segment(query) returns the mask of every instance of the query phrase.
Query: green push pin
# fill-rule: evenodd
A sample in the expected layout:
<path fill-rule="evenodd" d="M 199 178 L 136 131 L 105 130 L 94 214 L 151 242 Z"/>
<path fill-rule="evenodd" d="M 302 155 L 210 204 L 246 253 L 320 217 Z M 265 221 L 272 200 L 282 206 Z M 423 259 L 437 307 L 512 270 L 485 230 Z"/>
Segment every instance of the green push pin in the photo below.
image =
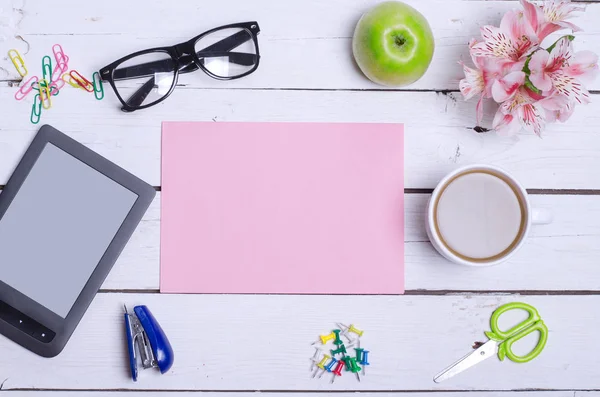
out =
<path fill-rule="evenodd" d="M 331 355 L 333 356 L 337 354 L 340 354 L 345 355 L 346 353 L 346 348 L 343 343 L 336 349 L 335 350 L 331 350 Z"/>
<path fill-rule="evenodd" d="M 340 334 L 341 330 L 337 329 L 335 329 L 331 332 L 335 334 L 334 344 L 339 346 L 339 345 L 343 344 L 343 343 L 340 338 Z"/>
<path fill-rule="evenodd" d="M 362 348 L 355 348 L 356 356 L 356 360 L 357 362 L 361 362 L 362 360 L 364 349 Z"/>
<path fill-rule="evenodd" d="M 353 357 L 345 357 L 344 360 L 346 362 L 347 370 L 355 374 L 357 378 L 357 379 L 360 383 L 360 378 L 359 373 L 361 369 L 357 364 L 357 359 Z"/>

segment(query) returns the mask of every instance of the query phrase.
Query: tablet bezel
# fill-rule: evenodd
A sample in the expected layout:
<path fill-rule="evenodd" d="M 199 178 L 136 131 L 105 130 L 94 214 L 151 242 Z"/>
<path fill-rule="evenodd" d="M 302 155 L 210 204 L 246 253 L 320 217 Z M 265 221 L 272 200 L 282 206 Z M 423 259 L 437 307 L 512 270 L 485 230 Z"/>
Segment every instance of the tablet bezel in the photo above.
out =
<path fill-rule="evenodd" d="M 11 324 L 0 319 L 0 333 L 33 352 L 45 357 L 53 357 L 61 352 L 81 319 L 154 198 L 156 193 L 155 188 L 49 125 L 44 125 L 40 129 L 10 178 L 0 196 L 0 222 L 47 144 L 53 145 L 121 185 L 138 196 L 130 210 L 65 318 L 61 317 L 42 305 L 0 280 L 0 300 L 32 319 L 56 333 L 52 341 L 47 343 L 42 342 Z M 6 266 L 11 264 L 1 264 Z"/>

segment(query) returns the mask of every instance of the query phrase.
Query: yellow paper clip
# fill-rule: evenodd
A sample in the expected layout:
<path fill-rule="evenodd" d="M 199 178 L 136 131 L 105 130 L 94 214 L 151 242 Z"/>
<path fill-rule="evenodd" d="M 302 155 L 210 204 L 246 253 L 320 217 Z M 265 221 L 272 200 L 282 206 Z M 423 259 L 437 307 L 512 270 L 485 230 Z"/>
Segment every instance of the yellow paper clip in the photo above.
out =
<path fill-rule="evenodd" d="M 14 66 L 21 77 L 25 77 L 27 75 L 28 71 L 26 67 L 23 59 L 19 53 L 16 49 L 12 49 L 8 51 L 8 55 Z"/>
<path fill-rule="evenodd" d="M 52 107 L 50 87 L 48 81 L 46 79 L 39 80 L 39 84 L 38 88 L 41 102 L 44 109 L 49 109 Z"/>
<path fill-rule="evenodd" d="M 80 85 L 75 82 L 68 72 L 66 72 L 62 74 L 61 79 L 68 84 L 75 88 L 79 89 L 79 88 L 83 89 Z"/>

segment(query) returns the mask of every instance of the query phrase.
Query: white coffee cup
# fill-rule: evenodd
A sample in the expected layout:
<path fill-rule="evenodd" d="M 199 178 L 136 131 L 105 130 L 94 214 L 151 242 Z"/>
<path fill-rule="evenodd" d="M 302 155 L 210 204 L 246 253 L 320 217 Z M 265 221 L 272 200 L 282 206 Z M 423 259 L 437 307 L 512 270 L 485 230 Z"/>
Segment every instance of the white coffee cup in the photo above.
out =
<path fill-rule="evenodd" d="M 459 168 L 442 179 L 432 194 L 427 209 L 426 231 L 432 244 L 439 253 L 451 262 L 471 266 L 489 266 L 498 264 L 507 260 L 522 246 L 526 239 L 532 224 L 547 224 L 552 222 L 552 214 L 546 209 L 531 208 L 529 197 L 526 191 L 518 181 L 505 171 L 495 166 L 476 164 Z"/>

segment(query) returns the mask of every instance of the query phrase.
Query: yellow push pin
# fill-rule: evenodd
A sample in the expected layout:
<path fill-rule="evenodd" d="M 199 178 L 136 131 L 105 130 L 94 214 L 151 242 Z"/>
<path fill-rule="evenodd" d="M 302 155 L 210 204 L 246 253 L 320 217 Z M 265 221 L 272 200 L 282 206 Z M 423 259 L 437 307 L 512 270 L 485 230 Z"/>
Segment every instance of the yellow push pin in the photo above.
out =
<path fill-rule="evenodd" d="M 313 372 L 312 378 L 316 378 L 315 377 L 319 371 L 322 371 L 319 377 L 319 379 L 326 370 L 325 365 L 331 358 L 331 356 L 324 354 L 322 359 L 316 364 L 317 368 L 314 373 Z"/>
<path fill-rule="evenodd" d="M 349 326 L 339 323 L 338 322 L 338 326 L 339 326 L 346 329 L 342 332 L 346 333 L 351 332 L 357 335 L 359 336 L 357 337 L 362 337 L 364 331 L 358 329 L 352 324 Z"/>
<path fill-rule="evenodd" d="M 333 332 L 329 333 L 331 334 L 325 335 L 321 335 L 319 336 L 320 342 L 324 345 L 325 345 L 328 341 L 333 340 L 336 338 L 336 334 Z M 317 341 L 313 343 L 313 345 L 319 342 L 319 341 Z"/>

